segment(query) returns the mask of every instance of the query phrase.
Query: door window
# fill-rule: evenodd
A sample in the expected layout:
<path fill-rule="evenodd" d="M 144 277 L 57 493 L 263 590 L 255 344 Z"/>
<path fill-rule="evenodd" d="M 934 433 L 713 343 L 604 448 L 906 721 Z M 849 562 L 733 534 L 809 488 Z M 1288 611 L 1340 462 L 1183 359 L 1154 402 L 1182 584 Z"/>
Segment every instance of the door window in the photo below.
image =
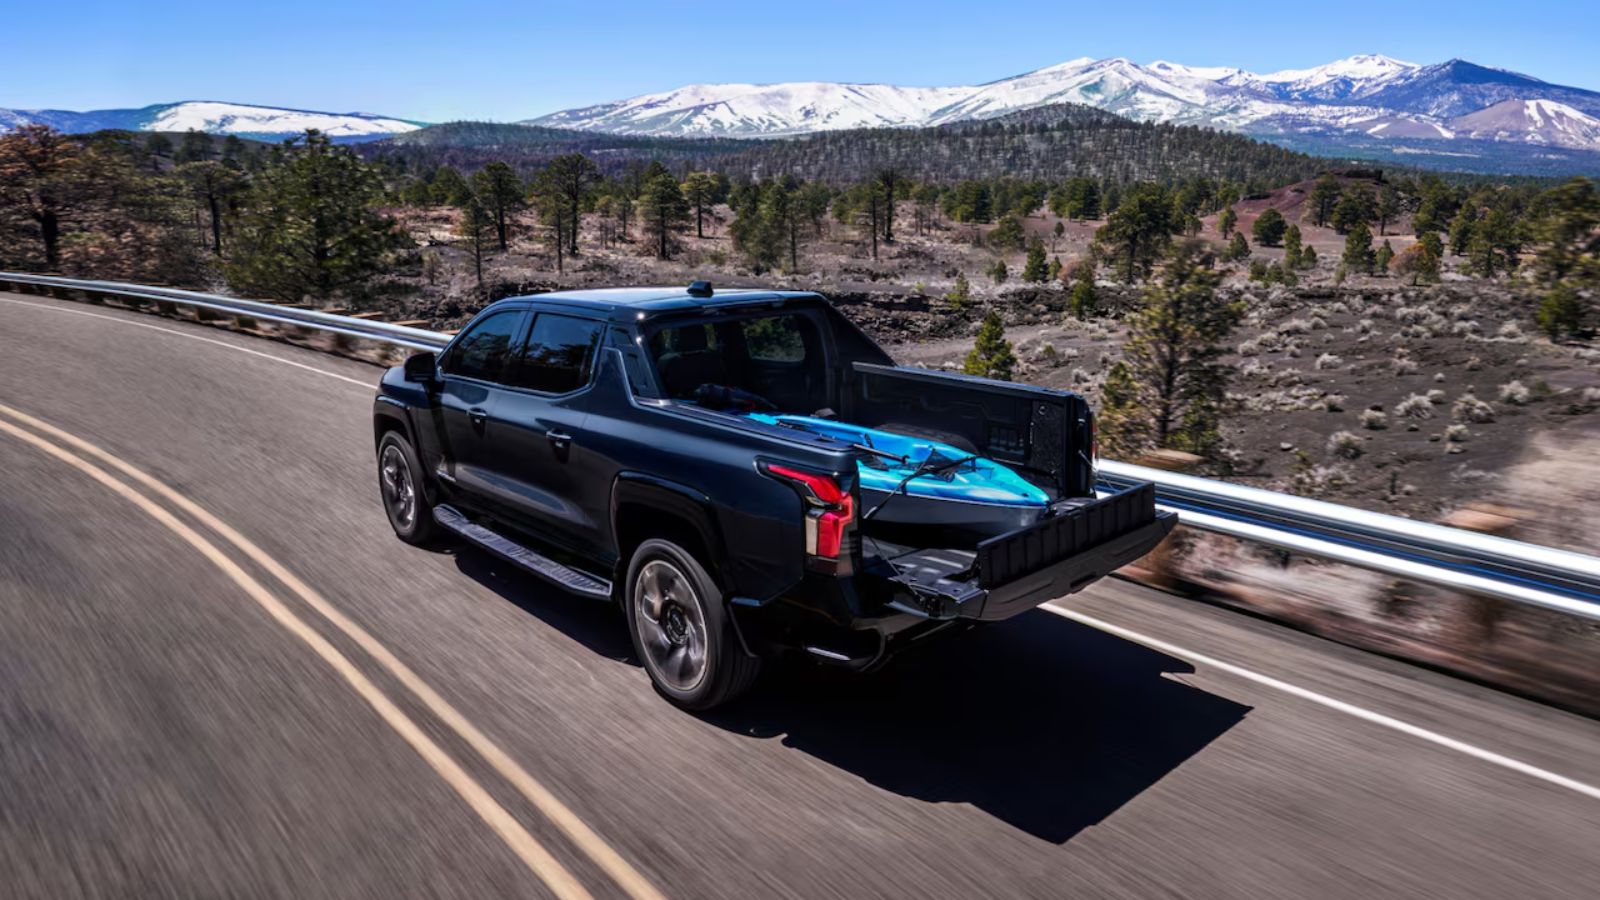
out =
<path fill-rule="evenodd" d="M 473 325 L 454 344 L 442 365 L 445 374 L 490 381 L 499 381 L 509 360 L 513 343 L 518 335 L 524 314 L 522 310 L 506 310 L 489 316 Z"/>
<path fill-rule="evenodd" d="M 589 382 L 599 338 L 603 330 L 602 322 L 541 312 L 536 318 L 516 371 L 513 384 L 544 393 L 561 394 L 577 390 Z"/>

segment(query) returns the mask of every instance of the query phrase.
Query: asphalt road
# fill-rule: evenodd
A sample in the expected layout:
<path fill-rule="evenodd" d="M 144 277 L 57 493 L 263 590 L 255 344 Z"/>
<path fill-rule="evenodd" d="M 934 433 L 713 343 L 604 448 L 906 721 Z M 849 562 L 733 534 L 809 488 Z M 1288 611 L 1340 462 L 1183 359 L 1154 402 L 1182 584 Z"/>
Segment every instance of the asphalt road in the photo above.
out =
<path fill-rule="evenodd" d="M 10 897 L 892 896 L 1293 897 L 1594 897 L 1600 883 L 1600 723 L 1220 610 L 1114 581 L 1002 625 L 931 645 L 872 679 L 783 670 L 743 703 L 705 718 L 679 712 L 652 693 L 612 609 L 555 592 L 482 554 L 424 552 L 393 539 L 377 501 L 369 411 L 376 368 L 200 326 L 35 297 L 0 294 L 0 894 Z"/>

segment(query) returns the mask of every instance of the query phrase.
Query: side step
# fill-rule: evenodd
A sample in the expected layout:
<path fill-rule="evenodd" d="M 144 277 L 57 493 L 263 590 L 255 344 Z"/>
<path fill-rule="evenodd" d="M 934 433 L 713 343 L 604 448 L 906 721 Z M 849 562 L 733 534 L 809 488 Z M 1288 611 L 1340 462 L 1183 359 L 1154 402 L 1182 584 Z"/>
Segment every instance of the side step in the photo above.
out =
<path fill-rule="evenodd" d="M 548 558 L 529 548 L 469 519 L 451 506 L 442 504 L 433 508 L 432 514 L 438 524 L 473 544 L 504 558 L 524 569 L 562 588 L 575 593 L 600 599 L 608 599 L 611 595 L 611 582 L 572 568 Z"/>

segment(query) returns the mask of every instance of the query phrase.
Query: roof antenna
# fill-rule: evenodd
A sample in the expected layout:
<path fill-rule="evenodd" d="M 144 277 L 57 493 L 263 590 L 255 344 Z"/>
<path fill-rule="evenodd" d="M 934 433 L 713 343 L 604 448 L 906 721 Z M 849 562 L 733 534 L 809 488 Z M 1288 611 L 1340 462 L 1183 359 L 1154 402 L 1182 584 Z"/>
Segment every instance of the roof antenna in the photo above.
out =
<path fill-rule="evenodd" d="M 710 281 L 698 280 L 691 283 L 687 290 L 689 296 L 701 298 L 707 298 L 713 296 L 713 289 Z"/>

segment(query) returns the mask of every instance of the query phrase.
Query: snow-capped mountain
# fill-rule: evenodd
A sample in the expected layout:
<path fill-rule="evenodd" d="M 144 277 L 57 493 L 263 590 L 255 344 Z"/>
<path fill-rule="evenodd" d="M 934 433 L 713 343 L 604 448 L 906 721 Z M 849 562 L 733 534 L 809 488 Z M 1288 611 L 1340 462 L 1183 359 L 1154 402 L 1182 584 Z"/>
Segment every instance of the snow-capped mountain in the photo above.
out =
<path fill-rule="evenodd" d="M 541 116 L 525 123 L 617 133 L 678 136 L 773 137 L 866 126 L 926 126 L 993 117 L 1055 103 L 1084 104 L 1138 120 L 1202 125 L 1271 138 L 1328 139 L 1336 146 L 1341 136 L 1380 141 L 1490 140 L 1600 152 L 1600 143 L 1584 122 L 1600 116 L 1600 92 L 1550 84 L 1531 77 L 1456 60 L 1426 66 L 1379 55 L 1358 55 L 1316 67 L 1258 74 L 1234 67 L 1201 67 L 1166 61 L 1142 64 L 1123 58 L 1081 58 L 982 85 L 934 88 L 815 82 L 762 85 L 700 85 Z M 1481 112 L 1485 119 L 1458 122 Z M 1504 106 L 1511 101 L 1539 106 Z"/>
<path fill-rule="evenodd" d="M 1507 100 L 1484 109 L 1451 120 L 1450 125 L 1456 135 L 1481 140 L 1517 142 L 1587 150 L 1600 146 L 1600 119 L 1564 104 L 1549 100 Z"/>
<path fill-rule="evenodd" d="M 83 133 L 106 129 L 175 132 L 192 130 L 260 139 L 274 140 L 301 134 L 308 128 L 315 128 L 335 139 L 351 141 L 372 139 L 415 130 L 425 124 L 367 113 L 329 113 L 214 101 L 186 101 L 177 103 L 153 105 L 137 109 L 117 109 L 80 112 L 61 110 L 20 110 L 0 109 L 0 132 L 27 124 L 45 124 L 67 133 Z"/>

